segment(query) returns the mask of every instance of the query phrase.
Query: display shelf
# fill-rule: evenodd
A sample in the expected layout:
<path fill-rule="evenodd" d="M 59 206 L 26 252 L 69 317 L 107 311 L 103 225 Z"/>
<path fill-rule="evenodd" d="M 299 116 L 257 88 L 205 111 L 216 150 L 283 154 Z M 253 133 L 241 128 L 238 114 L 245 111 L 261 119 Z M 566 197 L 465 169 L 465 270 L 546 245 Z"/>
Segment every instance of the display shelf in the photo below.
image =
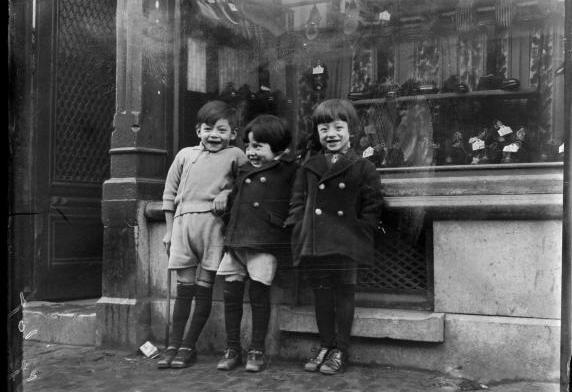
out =
<path fill-rule="evenodd" d="M 394 98 L 376 98 L 353 100 L 351 101 L 355 106 L 359 106 L 375 104 L 380 104 L 388 102 L 396 102 L 422 100 L 433 100 L 457 98 L 482 98 L 493 97 L 512 98 L 525 97 L 537 93 L 537 89 L 524 89 L 513 91 L 502 90 L 498 89 L 499 90 L 483 90 L 464 93 L 442 93 L 419 95 L 405 96 L 401 96 Z"/>

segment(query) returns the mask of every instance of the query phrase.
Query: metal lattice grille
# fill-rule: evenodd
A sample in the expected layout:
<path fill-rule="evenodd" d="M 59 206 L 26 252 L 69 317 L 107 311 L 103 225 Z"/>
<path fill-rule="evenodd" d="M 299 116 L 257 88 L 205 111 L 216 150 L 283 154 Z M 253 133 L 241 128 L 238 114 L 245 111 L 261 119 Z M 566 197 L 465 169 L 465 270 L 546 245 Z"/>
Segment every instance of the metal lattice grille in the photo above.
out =
<path fill-rule="evenodd" d="M 396 292 L 405 291 L 410 292 L 421 291 L 425 292 L 428 288 L 427 264 L 425 242 L 423 239 L 413 244 L 397 231 L 389 230 L 386 235 L 380 236 L 377 241 L 376 248 L 377 252 L 376 257 L 377 261 L 375 264 L 359 270 L 358 279 L 358 286 L 361 290 L 374 291 L 382 290 Z"/>
<path fill-rule="evenodd" d="M 56 181 L 73 182 L 100 183 L 108 176 L 109 166 L 108 152 L 112 127 L 112 121 L 115 108 L 115 18 L 116 4 L 115 0 L 59 0 L 58 5 L 58 22 L 56 76 L 55 125 L 55 154 L 54 177 Z"/>

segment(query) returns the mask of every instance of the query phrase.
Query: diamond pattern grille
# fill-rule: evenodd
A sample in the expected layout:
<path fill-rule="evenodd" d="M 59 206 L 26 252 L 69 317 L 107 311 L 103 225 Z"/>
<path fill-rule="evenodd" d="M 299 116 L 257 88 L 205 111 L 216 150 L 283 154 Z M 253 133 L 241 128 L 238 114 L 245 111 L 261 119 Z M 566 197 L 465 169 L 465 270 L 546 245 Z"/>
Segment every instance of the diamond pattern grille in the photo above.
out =
<path fill-rule="evenodd" d="M 112 127 L 112 121 L 115 108 L 115 21 L 116 0 L 59 0 L 58 5 L 58 23 L 56 73 L 55 124 L 55 155 L 54 180 L 66 182 L 101 183 L 108 176 L 109 166 L 108 152 Z"/>
<path fill-rule="evenodd" d="M 389 229 L 385 235 L 379 236 L 376 245 L 376 263 L 358 271 L 358 286 L 360 290 L 371 291 L 387 290 L 393 292 L 412 292 L 421 291 L 425 292 L 428 288 L 428 283 L 425 241 L 421 240 L 413 244 L 397 231 Z"/>

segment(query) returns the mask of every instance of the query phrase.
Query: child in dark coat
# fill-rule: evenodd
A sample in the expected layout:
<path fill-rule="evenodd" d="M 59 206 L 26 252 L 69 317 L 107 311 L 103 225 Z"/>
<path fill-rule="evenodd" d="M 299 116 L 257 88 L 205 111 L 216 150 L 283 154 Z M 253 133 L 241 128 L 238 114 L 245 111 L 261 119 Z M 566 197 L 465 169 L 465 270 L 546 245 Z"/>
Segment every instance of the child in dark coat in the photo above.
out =
<path fill-rule="evenodd" d="M 247 125 L 244 132 L 248 162 L 239 168 L 238 179 L 230 199 L 232 204 L 229 222 L 226 231 L 225 243 L 227 251 L 216 274 L 225 276 L 224 292 L 225 314 L 225 323 L 227 338 L 227 349 L 217 368 L 221 370 L 232 370 L 242 362 L 242 353 L 240 337 L 240 329 L 243 310 L 243 297 L 246 277 L 250 278 L 249 291 L 252 314 L 252 337 L 245 370 L 255 372 L 262 370 L 266 366 L 265 344 L 270 312 L 270 290 L 279 262 L 291 261 L 290 248 L 290 232 L 284 225 L 288 212 L 292 185 L 298 165 L 285 153 L 291 141 L 291 134 L 284 124 L 278 117 L 271 115 L 259 115 Z"/>
<path fill-rule="evenodd" d="M 357 264 L 372 263 L 374 256 L 373 236 L 378 222 L 382 201 L 379 175 L 371 162 L 360 157 L 350 149 L 350 132 L 357 132 L 359 124 L 357 113 L 349 101 L 334 99 L 323 102 L 317 106 L 312 115 L 314 138 L 320 143 L 322 153 L 311 156 L 298 171 L 294 185 L 290 214 L 286 224 L 293 225 L 292 244 L 294 263 L 307 273 L 315 297 L 315 313 L 321 346 L 305 365 L 307 371 L 319 371 L 324 374 L 334 374 L 342 371 L 347 361 L 354 310 L 355 287 L 357 282 Z"/>

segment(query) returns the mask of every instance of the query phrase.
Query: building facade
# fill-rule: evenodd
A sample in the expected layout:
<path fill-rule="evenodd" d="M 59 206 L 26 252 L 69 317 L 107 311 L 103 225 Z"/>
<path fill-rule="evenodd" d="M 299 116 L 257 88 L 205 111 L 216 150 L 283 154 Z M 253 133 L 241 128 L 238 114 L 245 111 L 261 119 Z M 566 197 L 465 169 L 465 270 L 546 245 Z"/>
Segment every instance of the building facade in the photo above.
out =
<path fill-rule="evenodd" d="M 272 113 L 286 118 L 295 138 L 291 149 L 302 158 L 308 153 L 309 119 L 313 105 L 325 98 L 349 98 L 358 110 L 363 125 L 352 137 L 352 147 L 377 165 L 383 186 L 385 233 L 377 239 L 378 263 L 359 272 L 352 361 L 441 371 L 484 381 L 511 379 L 555 380 L 559 377 L 561 300 L 564 142 L 569 139 L 570 97 L 564 82 L 571 72 L 565 69 L 565 23 L 569 23 L 570 11 L 562 0 L 352 0 L 278 1 L 244 0 L 116 0 L 115 9 L 115 110 L 107 163 L 109 168 L 101 193 L 101 295 L 97 305 L 98 343 L 137 346 L 148 340 L 162 344 L 167 318 L 167 258 L 161 242 L 165 225 L 160 200 L 168 167 L 177 150 L 197 142 L 194 129 L 196 110 L 210 99 L 223 99 L 239 107 L 242 125 L 259 113 Z M 290 358 L 304 358 L 317 335 L 307 283 L 293 269 L 280 275 L 273 290 L 269 345 L 270 354 Z M 224 328 L 221 284 L 215 287 L 215 304 L 198 350 L 223 352 Z M 249 307 L 245 306 L 245 340 L 249 331 Z M 53 1 L 60 8 L 67 2 Z"/>

